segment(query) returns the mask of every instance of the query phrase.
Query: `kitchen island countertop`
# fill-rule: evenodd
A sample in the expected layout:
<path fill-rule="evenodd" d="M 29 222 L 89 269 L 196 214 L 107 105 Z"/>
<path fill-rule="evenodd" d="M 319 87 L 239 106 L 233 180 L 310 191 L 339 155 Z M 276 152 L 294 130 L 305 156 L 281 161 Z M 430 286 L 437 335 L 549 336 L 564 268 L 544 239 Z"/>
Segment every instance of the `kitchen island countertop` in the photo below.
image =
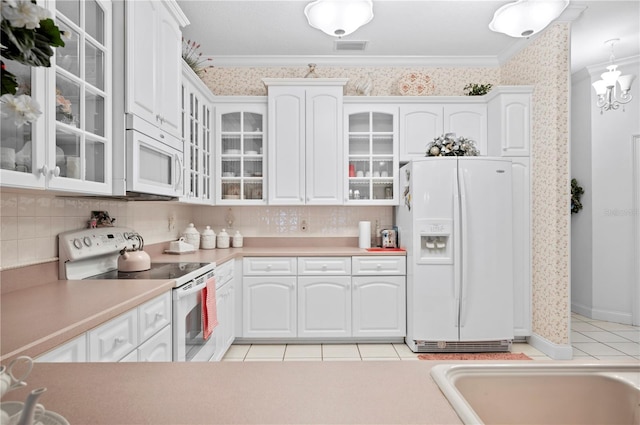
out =
<path fill-rule="evenodd" d="M 28 387 L 7 394 L 2 400 L 24 401 L 28 391 L 45 386 L 48 390 L 38 399 L 46 408 L 62 415 L 72 424 L 116 425 L 143 424 L 284 424 L 288 423 L 361 424 L 460 424 L 460 420 L 429 374 L 436 361 L 301 362 L 153 363 L 101 363 L 57 364 L 37 363 L 27 381 Z"/>

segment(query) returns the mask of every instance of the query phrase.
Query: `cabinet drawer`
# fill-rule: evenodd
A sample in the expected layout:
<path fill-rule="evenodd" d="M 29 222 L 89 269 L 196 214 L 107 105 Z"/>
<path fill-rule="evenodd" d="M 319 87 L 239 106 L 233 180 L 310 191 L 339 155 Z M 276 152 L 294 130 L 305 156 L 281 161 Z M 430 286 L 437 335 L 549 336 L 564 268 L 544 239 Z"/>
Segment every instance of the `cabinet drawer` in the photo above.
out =
<path fill-rule="evenodd" d="M 351 275 L 351 257 L 298 257 L 298 275 Z"/>
<path fill-rule="evenodd" d="M 113 362 L 118 361 L 137 347 L 138 343 L 137 309 L 133 309 L 88 332 L 89 348 L 89 362 Z"/>
<path fill-rule="evenodd" d="M 264 275 L 295 276 L 297 272 L 295 257 L 250 257 L 243 260 L 243 269 L 244 275 Z"/>
<path fill-rule="evenodd" d="M 82 334 L 82 335 L 40 356 L 35 359 L 36 362 L 61 362 L 65 363 L 82 362 L 87 362 L 87 351 L 86 334 Z"/>
<path fill-rule="evenodd" d="M 171 308 L 171 293 L 167 291 L 167 293 L 153 299 L 138 307 L 138 312 L 139 340 L 141 344 L 161 329 L 171 323 L 171 317 L 172 313 Z"/>
<path fill-rule="evenodd" d="M 232 279 L 234 274 L 234 261 L 232 260 L 224 263 L 220 265 L 216 265 L 215 271 L 216 287 L 221 287 L 225 283 Z"/>
<path fill-rule="evenodd" d="M 403 256 L 364 256 L 362 257 L 352 257 L 352 275 L 406 275 L 406 258 Z"/>

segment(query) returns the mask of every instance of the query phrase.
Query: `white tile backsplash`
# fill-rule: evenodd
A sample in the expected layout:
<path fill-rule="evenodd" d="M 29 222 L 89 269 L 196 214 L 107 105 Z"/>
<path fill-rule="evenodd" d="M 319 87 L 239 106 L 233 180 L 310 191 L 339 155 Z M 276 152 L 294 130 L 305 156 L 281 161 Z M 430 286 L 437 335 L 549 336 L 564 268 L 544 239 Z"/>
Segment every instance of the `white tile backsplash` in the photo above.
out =
<path fill-rule="evenodd" d="M 198 206 L 169 202 L 129 202 L 117 200 L 101 200 L 82 198 L 58 197 L 48 193 L 25 192 L 0 192 L 0 268 L 10 268 L 58 257 L 57 235 L 62 232 L 86 227 L 92 210 L 107 210 L 112 218 L 116 218 L 115 225 L 134 229 L 142 235 L 147 245 L 177 239 L 189 223 L 193 222 L 200 232 L 209 224 L 217 234 L 223 227 L 232 232 L 238 230 L 246 237 L 330 237 L 358 237 L 358 222 L 362 220 L 372 221 L 372 227 L 377 219 L 382 227 L 393 223 L 393 207 L 361 207 L 301 206 L 297 207 L 281 206 L 277 207 L 271 206 L 232 207 L 222 206 Z M 300 230 L 303 219 L 307 225 L 307 231 Z M 169 217 L 173 217 L 173 228 L 169 228 Z M 228 225 L 228 219 L 233 221 L 232 227 Z"/>

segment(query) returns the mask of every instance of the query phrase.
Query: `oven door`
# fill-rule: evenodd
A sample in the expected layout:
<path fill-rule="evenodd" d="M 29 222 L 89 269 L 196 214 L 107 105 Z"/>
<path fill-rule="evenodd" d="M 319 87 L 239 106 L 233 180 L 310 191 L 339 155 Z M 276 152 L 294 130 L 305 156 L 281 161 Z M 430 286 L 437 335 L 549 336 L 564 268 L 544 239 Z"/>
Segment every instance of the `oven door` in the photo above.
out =
<path fill-rule="evenodd" d="M 202 290 L 206 285 L 208 276 L 203 279 L 197 278 L 186 284 L 173 290 L 173 361 L 199 361 L 203 362 L 211 360 L 216 353 L 216 330 L 204 341 L 203 334 L 202 311 Z"/>

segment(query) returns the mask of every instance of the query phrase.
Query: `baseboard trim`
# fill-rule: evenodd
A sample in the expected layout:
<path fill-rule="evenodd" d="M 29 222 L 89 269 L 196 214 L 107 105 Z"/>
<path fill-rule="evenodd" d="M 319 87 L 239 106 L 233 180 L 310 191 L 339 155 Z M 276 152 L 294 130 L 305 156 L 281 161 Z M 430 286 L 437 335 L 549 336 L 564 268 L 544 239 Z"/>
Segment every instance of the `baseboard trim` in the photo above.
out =
<path fill-rule="evenodd" d="M 571 311 L 591 319 L 611 322 L 632 325 L 632 314 L 593 308 L 578 304 L 572 303 L 571 306 Z"/>
<path fill-rule="evenodd" d="M 586 317 L 591 318 L 593 313 L 592 308 L 581 304 L 572 303 L 571 306 L 571 311 Z"/>
<path fill-rule="evenodd" d="M 573 358 L 572 347 L 570 344 L 556 344 L 537 334 L 533 333 L 528 339 L 529 344 L 554 360 L 570 360 Z"/>

